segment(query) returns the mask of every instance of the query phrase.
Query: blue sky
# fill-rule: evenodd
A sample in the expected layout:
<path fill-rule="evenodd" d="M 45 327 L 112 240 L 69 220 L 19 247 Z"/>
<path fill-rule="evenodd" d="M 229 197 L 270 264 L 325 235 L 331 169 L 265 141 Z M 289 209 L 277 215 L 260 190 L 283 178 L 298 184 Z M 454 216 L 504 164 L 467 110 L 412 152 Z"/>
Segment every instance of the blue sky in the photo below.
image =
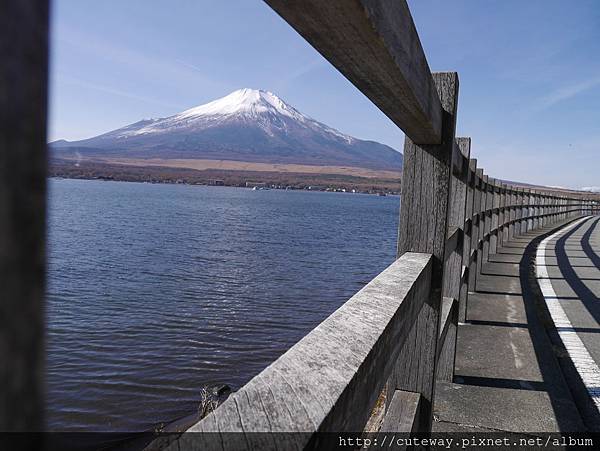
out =
<path fill-rule="evenodd" d="M 264 3 L 258 0 L 54 0 L 51 27 L 50 139 L 82 139 L 149 117 L 165 117 L 246 87 L 270 90 L 306 114 L 355 137 L 380 141 L 401 151 L 404 134 Z M 486 172 L 495 177 L 551 185 L 574 187 L 600 186 L 600 2 L 593 0 L 564 1 L 544 0 L 512 1 L 444 0 L 414 0 L 408 2 L 432 71 L 458 70 L 461 83 L 457 135 L 473 137 L 472 152 Z"/>

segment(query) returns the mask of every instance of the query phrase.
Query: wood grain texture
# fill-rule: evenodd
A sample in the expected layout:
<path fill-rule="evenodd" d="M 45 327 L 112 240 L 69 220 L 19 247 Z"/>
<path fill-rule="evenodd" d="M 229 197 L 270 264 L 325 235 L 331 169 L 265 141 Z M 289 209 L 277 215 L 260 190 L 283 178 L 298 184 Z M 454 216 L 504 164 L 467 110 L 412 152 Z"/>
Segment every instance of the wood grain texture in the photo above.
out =
<path fill-rule="evenodd" d="M 524 188 L 523 190 L 522 188 L 517 190 L 518 191 L 517 212 L 518 224 L 517 231 L 517 235 L 523 235 L 526 231 L 525 214 L 524 205 L 526 200 Z"/>
<path fill-rule="evenodd" d="M 491 214 L 490 233 L 488 257 L 489 259 L 489 255 L 497 254 L 498 242 L 499 220 L 500 192 L 500 188 L 501 182 L 495 179 L 490 183 L 491 187 L 492 196 L 491 201 Z"/>
<path fill-rule="evenodd" d="M 473 237 L 473 245 L 475 249 L 475 264 L 474 271 L 471 272 L 474 278 L 473 283 L 470 288 L 470 291 L 475 291 L 477 286 L 477 281 L 481 272 L 481 267 L 483 260 L 483 235 L 485 226 L 485 222 L 483 212 L 485 208 L 485 193 L 484 189 L 485 179 L 482 168 L 477 168 L 475 172 L 477 176 L 477 183 L 475 192 L 474 207 L 477 217 L 475 223 L 474 221 L 476 233 Z"/>
<path fill-rule="evenodd" d="M 478 188 L 479 184 L 479 178 L 477 174 L 477 159 L 471 159 L 470 164 L 471 174 L 472 180 L 469 187 L 471 198 L 470 204 L 471 206 L 471 211 L 469 215 L 471 219 L 469 253 L 467 257 L 466 263 L 468 266 L 468 275 L 467 288 L 468 292 L 474 291 L 475 276 L 477 268 L 478 238 L 479 219 L 478 215 L 479 203 L 479 192 Z M 465 314 L 465 318 L 461 320 L 466 320 L 466 311 Z"/>
<path fill-rule="evenodd" d="M 444 268 L 444 280 L 442 294 L 444 298 L 456 299 L 460 297 L 463 269 L 463 255 L 466 241 L 464 235 L 468 173 L 468 166 L 462 166 L 459 171 L 451 171 L 448 230 L 448 237 L 446 245 Z M 440 353 L 440 346 L 444 346 L 442 358 L 438 358 L 436 379 L 451 381 L 454 374 L 454 364 L 457 324 L 458 320 L 457 309 L 452 309 L 451 323 L 448 328 L 448 339 L 438 344 L 438 357 Z M 462 161 L 465 165 L 469 160 L 471 142 L 470 138 L 456 138 L 454 153 L 458 153 L 461 158 L 457 161 Z M 442 303 L 442 313 L 444 305 Z"/>
<path fill-rule="evenodd" d="M 462 263 L 464 244 L 465 240 L 464 235 L 466 200 L 466 193 L 468 173 L 468 168 L 462 168 L 457 177 L 453 172 L 450 182 L 450 189 L 448 229 L 447 233 L 448 239 L 446 244 L 443 295 L 457 299 L 459 298 L 460 282 L 462 271 Z M 470 138 L 457 138 L 455 139 L 457 149 L 453 151 L 461 155 L 463 161 L 467 161 L 470 153 Z"/>
<path fill-rule="evenodd" d="M 0 304 L 0 352 L 3 362 L 0 366 L 0 431 L 39 431 L 43 429 L 44 355 L 44 325 L 46 190 L 46 125 L 48 22 L 48 2 L 41 0 L 3 0 L 0 4 L 0 131 L 0 285 L 2 300 Z M 31 442 L 22 444 L 25 448 L 38 449 L 40 436 L 31 435 Z"/>
<path fill-rule="evenodd" d="M 415 142 L 423 144 L 440 144 L 442 137 L 442 109 L 429 67 L 407 4 L 404 0 L 392 1 L 374 0 L 306 0 L 301 2 L 281 0 L 264 0 L 269 5 L 334 66 Z"/>
<path fill-rule="evenodd" d="M 418 145 L 406 137 L 404 153 L 403 201 L 400 212 L 398 247 L 398 255 L 408 252 L 420 252 L 432 254 L 432 283 L 431 292 L 420 313 L 397 363 L 396 379 L 391 388 L 420 393 L 422 397 L 419 425 L 425 431 L 429 430 L 432 419 L 432 408 L 434 400 L 434 385 L 438 332 L 444 274 L 444 260 L 449 218 L 450 180 L 452 170 L 453 152 L 458 151 L 455 141 L 456 114 L 458 94 L 458 77 L 456 73 L 435 73 L 433 76 L 444 112 L 442 145 Z"/>
<path fill-rule="evenodd" d="M 436 357 L 438 361 L 436 379 L 438 380 L 452 382 L 454 375 L 454 367 L 457 332 L 457 321 L 458 313 L 456 300 L 453 298 L 443 297 L 440 321 L 440 328 L 438 342 L 437 355 Z"/>
<path fill-rule="evenodd" d="M 483 195 L 486 197 L 482 198 L 484 202 L 483 207 L 483 250 L 482 255 L 483 263 L 488 261 L 489 254 L 490 236 L 492 215 L 491 211 L 493 203 L 493 194 L 492 187 L 494 179 L 486 175 L 484 178 L 484 190 Z"/>
<path fill-rule="evenodd" d="M 289 447 L 300 449 L 322 446 L 310 435 L 318 431 L 347 432 L 361 431 L 376 400 L 393 368 L 412 325 L 418 322 L 417 318 L 430 291 L 432 256 L 426 254 L 406 253 L 294 346 L 237 392 L 230 396 L 219 408 L 192 427 L 189 431 L 200 431 L 220 434 L 224 449 L 246 449 L 249 445 L 256 449 L 274 449 L 273 437 L 249 434 L 253 432 L 307 432 L 294 437 L 295 442 L 288 443 Z M 223 434 L 229 431 L 245 432 L 239 435 Z M 282 449 L 282 443 L 276 443 L 277 448 Z"/>
<path fill-rule="evenodd" d="M 459 291 L 458 322 L 465 322 L 468 302 L 470 273 L 472 264 L 471 259 L 471 254 L 473 239 L 474 224 L 473 219 L 474 195 L 475 172 L 477 161 L 474 159 L 470 159 L 466 180 L 465 207 L 465 224 L 464 229 L 465 229 L 462 259 L 462 271 Z M 471 144 L 469 140 L 468 156 L 470 156 Z"/>
<path fill-rule="evenodd" d="M 499 217 L 500 232 L 498 236 L 498 245 L 503 246 L 508 240 L 508 224 L 510 213 L 510 195 L 506 192 L 508 191 L 507 184 L 503 183 L 501 185 L 500 212 Z"/>
<path fill-rule="evenodd" d="M 419 393 L 409 392 L 401 390 L 397 390 L 392 394 L 392 399 L 379 432 L 382 433 L 416 433 L 419 429 L 418 421 L 419 417 L 419 411 L 421 396 Z"/>

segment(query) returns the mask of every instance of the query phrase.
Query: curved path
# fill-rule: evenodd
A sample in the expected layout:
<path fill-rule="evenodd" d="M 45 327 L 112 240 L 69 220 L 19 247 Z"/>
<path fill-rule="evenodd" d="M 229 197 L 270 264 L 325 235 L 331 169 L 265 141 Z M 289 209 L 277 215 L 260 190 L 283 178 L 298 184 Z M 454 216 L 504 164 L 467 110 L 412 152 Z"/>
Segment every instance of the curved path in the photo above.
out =
<path fill-rule="evenodd" d="M 533 266 L 538 257 L 537 250 L 543 247 L 546 275 L 537 273 L 548 296 L 550 287 L 557 293 L 560 303 L 595 362 L 600 362 L 600 306 L 597 297 L 600 293 L 600 274 L 596 259 L 600 250 L 600 225 L 598 217 L 564 222 L 525 233 L 507 242 L 484 263 L 477 277 L 476 290 L 469 294 L 466 323 L 459 325 L 454 382 L 438 382 L 435 401 L 436 431 L 548 432 L 566 432 L 583 431 L 589 428 L 589 422 L 582 417 L 580 403 L 572 379 L 565 370 L 562 357 L 557 357 L 552 321 L 545 309 L 546 300 L 538 287 Z M 589 397 L 585 388 L 578 391 Z"/>
<path fill-rule="evenodd" d="M 578 404 L 582 404 L 582 398 L 587 394 L 587 416 L 592 414 L 597 417 L 600 406 L 600 216 L 590 216 L 576 221 L 550 235 L 541 242 L 536 252 L 536 270 L 538 282 L 554 324 L 555 333 L 554 341 L 567 353 L 570 368 L 566 368 L 565 372 L 576 397 L 580 398 Z"/>

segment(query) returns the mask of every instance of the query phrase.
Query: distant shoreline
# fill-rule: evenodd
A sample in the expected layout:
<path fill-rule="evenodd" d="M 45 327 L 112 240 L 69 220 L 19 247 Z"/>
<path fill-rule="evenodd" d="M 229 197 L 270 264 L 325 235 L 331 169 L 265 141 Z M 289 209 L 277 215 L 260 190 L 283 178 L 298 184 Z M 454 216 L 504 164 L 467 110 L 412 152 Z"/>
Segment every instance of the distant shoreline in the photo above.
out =
<path fill-rule="evenodd" d="M 252 187 L 231 185 L 219 185 L 179 183 L 168 181 L 160 181 L 156 182 L 132 180 L 125 180 L 106 178 L 69 177 L 56 175 L 49 175 L 47 179 L 54 180 L 69 180 L 92 181 L 112 182 L 121 183 L 136 183 L 143 184 L 166 185 L 173 185 L 196 186 L 210 187 L 233 188 L 252 190 Z M 297 191 L 318 192 L 324 193 L 326 192 L 348 194 L 379 195 L 380 192 L 343 191 L 340 189 L 319 189 L 297 188 L 276 186 L 270 187 L 269 185 L 268 190 L 280 190 L 284 191 L 289 190 Z M 401 193 L 397 192 L 382 192 L 381 193 L 390 196 L 400 196 Z"/>
<path fill-rule="evenodd" d="M 377 194 L 399 194 L 401 189 L 400 176 L 396 179 L 369 177 L 361 177 L 354 175 L 282 172 L 268 171 L 243 171 L 215 169 L 200 170 L 188 168 L 153 166 L 135 166 L 84 160 L 78 162 L 71 160 L 51 159 L 49 166 L 49 177 L 69 179 L 100 180 L 162 184 L 177 184 L 234 187 L 280 189 Z"/>

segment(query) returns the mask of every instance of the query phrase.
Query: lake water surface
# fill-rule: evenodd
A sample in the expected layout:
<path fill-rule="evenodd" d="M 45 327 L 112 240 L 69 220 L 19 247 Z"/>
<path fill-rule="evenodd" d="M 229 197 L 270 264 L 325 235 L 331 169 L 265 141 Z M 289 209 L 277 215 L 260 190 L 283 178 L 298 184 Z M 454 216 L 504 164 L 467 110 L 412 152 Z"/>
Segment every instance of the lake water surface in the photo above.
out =
<path fill-rule="evenodd" d="M 48 427 L 53 430 L 140 431 L 194 412 L 198 404 L 201 389 L 208 384 L 226 383 L 236 390 L 307 333 L 392 262 L 395 252 L 399 198 L 352 194 L 287 191 L 252 191 L 248 189 L 51 179 L 49 183 L 49 241 L 47 373 L 48 395 Z"/>

